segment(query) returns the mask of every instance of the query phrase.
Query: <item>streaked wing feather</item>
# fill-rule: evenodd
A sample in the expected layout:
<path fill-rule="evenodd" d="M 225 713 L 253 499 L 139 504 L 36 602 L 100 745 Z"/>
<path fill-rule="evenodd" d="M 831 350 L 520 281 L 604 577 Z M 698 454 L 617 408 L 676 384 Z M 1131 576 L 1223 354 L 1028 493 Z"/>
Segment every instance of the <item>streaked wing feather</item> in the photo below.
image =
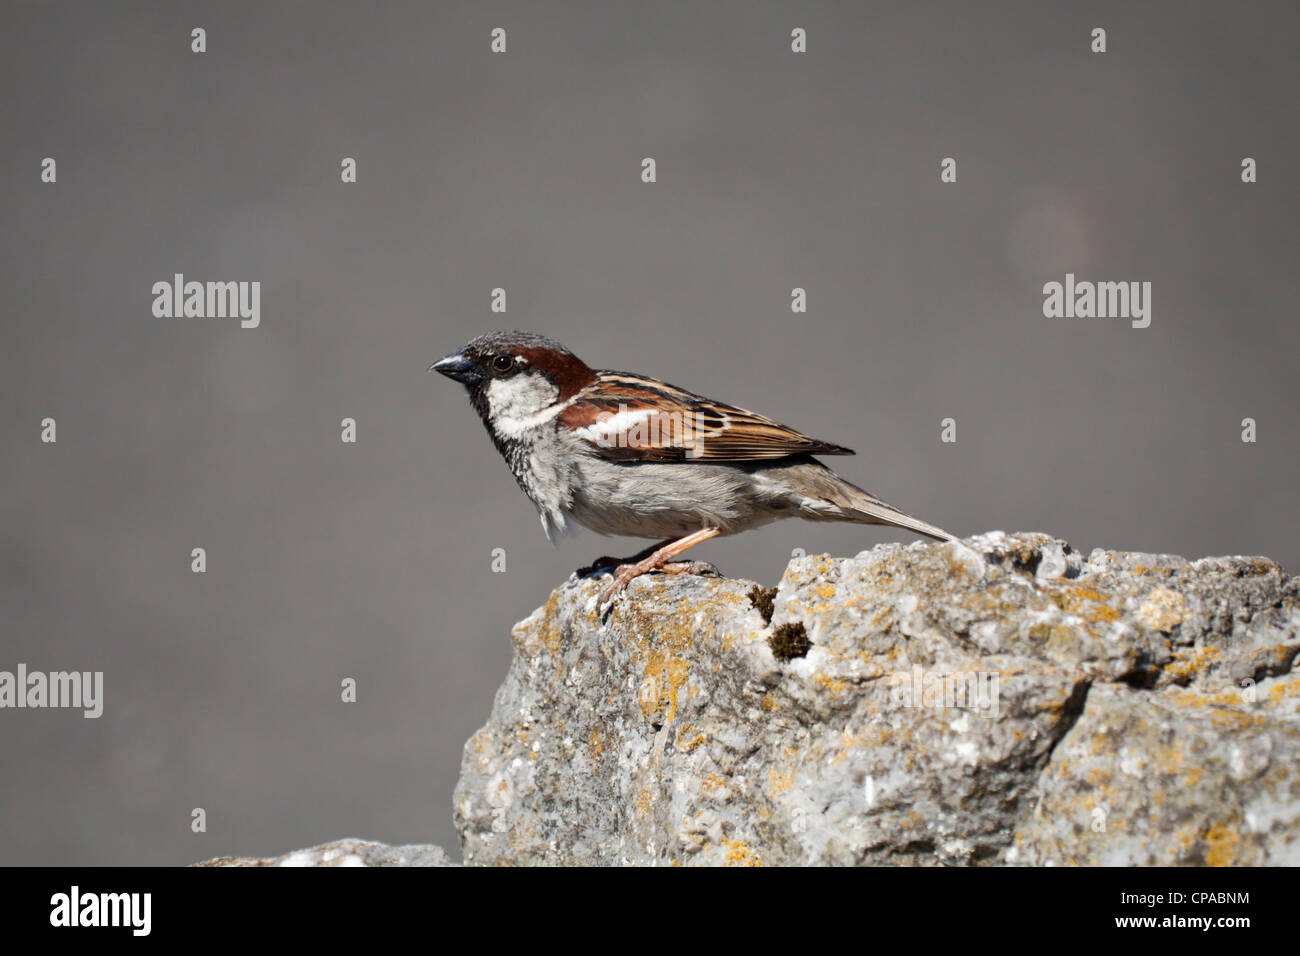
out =
<path fill-rule="evenodd" d="M 802 454 L 852 455 L 852 449 L 812 438 L 758 414 L 663 383 L 626 373 L 603 371 L 596 382 L 581 391 L 559 418 L 564 425 L 573 429 L 603 457 L 617 461 L 678 462 L 711 462 L 773 459 Z"/>

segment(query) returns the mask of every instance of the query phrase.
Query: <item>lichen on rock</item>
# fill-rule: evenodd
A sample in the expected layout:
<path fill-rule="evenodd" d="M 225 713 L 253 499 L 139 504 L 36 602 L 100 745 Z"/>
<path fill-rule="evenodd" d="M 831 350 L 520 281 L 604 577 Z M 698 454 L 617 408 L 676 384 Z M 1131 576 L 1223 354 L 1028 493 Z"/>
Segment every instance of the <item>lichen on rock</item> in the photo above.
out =
<path fill-rule="evenodd" d="M 809 555 L 791 561 L 776 589 L 715 577 L 650 575 L 635 580 L 606 619 L 596 612 L 603 578 L 570 579 L 513 631 L 513 659 L 488 721 L 466 744 L 453 808 L 466 864 L 691 865 L 871 864 L 1300 865 L 1300 675 L 1292 670 L 1300 644 L 1300 582 L 1261 557 L 1186 558 L 1096 550 L 1085 558 L 1049 535 L 993 533 L 943 544 L 883 545 L 848 559 Z M 230 865 L 446 865 L 440 848 L 341 841 L 278 858 L 210 861 Z"/>
<path fill-rule="evenodd" d="M 773 597 L 746 581 L 659 575 L 637 579 L 604 622 L 594 606 L 601 579 L 571 579 L 514 630 L 514 660 L 487 723 L 467 744 L 454 808 L 467 864 L 701 864 L 1300 863 L 1300 680 L 1290 670 L 1300 644 L 1300 586 L 1266 558 L 1187 559 L 1097 550 L 1085 558 L 1046 534 L 991 534 L 944 544 L 885 545 L 847 559 L 811 555 L 791 561 Z M 806 654 L 782 653 L 795 632 L 807 636 Z"/>

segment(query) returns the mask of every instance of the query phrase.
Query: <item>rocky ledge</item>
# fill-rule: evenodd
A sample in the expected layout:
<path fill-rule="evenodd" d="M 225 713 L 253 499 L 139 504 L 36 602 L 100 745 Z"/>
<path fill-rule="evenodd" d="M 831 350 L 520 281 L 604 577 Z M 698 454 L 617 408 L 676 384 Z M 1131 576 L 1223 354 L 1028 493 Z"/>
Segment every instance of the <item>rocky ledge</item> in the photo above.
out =
<path fill-rule="evenodd" d="M 846 559 L 810 555 L 792 560 L 775 590 L 731 579 L 654 575 L 636 580 L 605 621 L 595 611 L 600 579 L 569 580 L 513 631 L 513 661 L 487 724 L 467 742 L 454 810 L 466 864 L 642 864 L 646 865 L 919 864 L 1300 864 L 1300 676 L 1291 672 L 1300 643 L 1300 583 L 1264 557 L 1202 558 L 1095 550 L 1085 557 L 1048 535 L 992 533 L 945 544 L 885 545 Z M 404 847 L 390 853 L 415 859 L 437 848 Z"/>
<path fill-rule="evenodd" d="M 295 867 L 401 867 L 408 866 L 431 867 L 456 866 L 439 846 L 433 845 L 392 846 L 371 841 L 347 838 L 271 858 L 227 857 L 215 858 L 196 865 L 207 867 L 253 867 L 272 866 Z"/>

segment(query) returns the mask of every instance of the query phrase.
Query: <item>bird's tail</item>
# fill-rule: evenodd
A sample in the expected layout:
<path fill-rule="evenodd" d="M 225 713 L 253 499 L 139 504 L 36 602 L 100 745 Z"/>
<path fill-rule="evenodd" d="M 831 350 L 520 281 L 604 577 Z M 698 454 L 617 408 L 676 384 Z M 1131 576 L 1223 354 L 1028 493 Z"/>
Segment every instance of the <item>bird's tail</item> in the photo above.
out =
<path fill-rule="evenodd" d="M 907 514 L 831 472 L 835 480 L 832 500 L 840 512 L 838 516 L 826 515 L 830 518 L 868 524 L 895 526 L 907 529 L 941 541 L 958 540 L 955 536 L 936 526 Z"/>

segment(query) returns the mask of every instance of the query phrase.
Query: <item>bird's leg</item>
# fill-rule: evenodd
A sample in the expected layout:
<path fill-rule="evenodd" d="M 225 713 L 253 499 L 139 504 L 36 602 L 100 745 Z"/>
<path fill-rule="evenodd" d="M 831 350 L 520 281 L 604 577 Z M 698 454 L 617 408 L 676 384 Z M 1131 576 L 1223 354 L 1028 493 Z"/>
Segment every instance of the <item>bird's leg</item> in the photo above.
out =
<path fill-rule="evenodd" d="M 661 548 L 678 540 L 674 538 L 670 538 L 648 547 L 638 552 L 634 556 L 621 558 L 608 556 L 599 557 L 591 564 L 575 571 L 575 575 L 580 578 L 586 577 L 599 571 L 618 567 L 619 565 L 635 564 L 648 557 Z"/>
<path fill-rule="evenodd" d="M 617 570 L 611 583 L 602 591 L 597 604 L 602 607 L 608 604 L 637 577 L 655 570 L 663 570 L 673 573 L 703 573 L 709 566 L 696 562 L 673 562 L 673 559 L 688 549 L 719 534 L 719 530 L 715 528 L 705 528 L 678 539 L 671 540 L 658 547 L 650 555 L 635 563 L 622 565 Z"/>

